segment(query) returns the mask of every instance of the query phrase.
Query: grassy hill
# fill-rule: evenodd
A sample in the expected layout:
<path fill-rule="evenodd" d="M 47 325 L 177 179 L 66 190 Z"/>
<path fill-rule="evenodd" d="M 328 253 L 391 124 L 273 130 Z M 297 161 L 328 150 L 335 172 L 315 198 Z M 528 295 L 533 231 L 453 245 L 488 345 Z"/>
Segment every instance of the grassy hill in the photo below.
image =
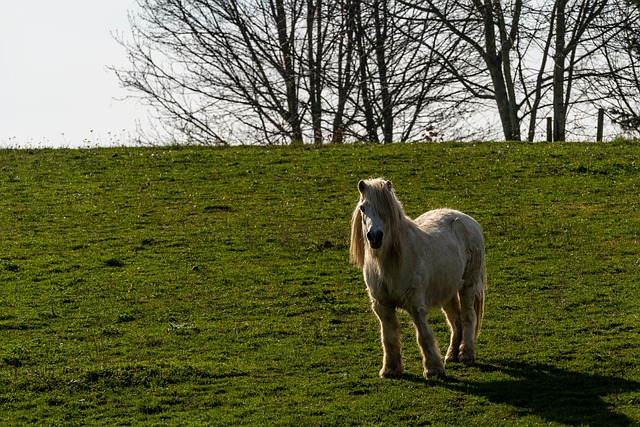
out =
<path fill-rule="evenodd" d="M 575 144 L 482 143 L 328 147 L 319 149 L 267 148 L 133 148 L 74 150 L 0 150 L 0 425 L 214 425 L 486 425 L 619 426 L 640 424 L 640 197 L 640 143 Z M 382 356 L 376 319 L 370 310 L 361 273 L 348 263 L 349 220 L 356 201 L 358 179 L 375 176 L 391 178 L 408 214 L 413 217 L 431 208 L 446 206 L 470 213 L 483 226 L 487 243 L 488 283 L 486 315 L 478 345 L 477 367 L 447 366 L 446 380 L 424 382 L 419 353 L 408 316 L 402 314 L 406 376 L 396 381 L 377 378 Z M 444 352 L 449 335 L 441 313 L 434 311 L 429 317 Z"/>

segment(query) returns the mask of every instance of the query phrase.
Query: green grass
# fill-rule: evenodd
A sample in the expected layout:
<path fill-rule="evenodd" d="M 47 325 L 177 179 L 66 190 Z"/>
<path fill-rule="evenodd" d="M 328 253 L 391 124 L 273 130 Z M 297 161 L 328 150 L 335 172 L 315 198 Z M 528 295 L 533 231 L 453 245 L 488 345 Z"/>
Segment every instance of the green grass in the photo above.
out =
<path fill-rule="evenodd" d="M 640 245 L 640 143 L 577 144 L 482 143 L 328 147 L 319 149 L 267 148 L 130 148 L 79 150 L 0 150 L 0 425 L 167 425 L 298 425 L 305 426 L 358 425 L 620 426 L 640 424 Z M 408 316 L 402 315 L 406 375 L 398 380 L 379 379 L 381 359 L 377 322 L 370 309 L 360 271 L 348 263 L 349 220 L 356 201 L 358 179 L 382 175 L 392 180 L 409 216 L 446 205 L 469 213 L 483 226 L 487 242 L 488 286 L 486 313 L 475 367 L 447 366 L 446 380 L 423 381 L 420 357 Z M 435 310 L 429 316 L 444 351 L 449 335 L 441 314 Z"/>

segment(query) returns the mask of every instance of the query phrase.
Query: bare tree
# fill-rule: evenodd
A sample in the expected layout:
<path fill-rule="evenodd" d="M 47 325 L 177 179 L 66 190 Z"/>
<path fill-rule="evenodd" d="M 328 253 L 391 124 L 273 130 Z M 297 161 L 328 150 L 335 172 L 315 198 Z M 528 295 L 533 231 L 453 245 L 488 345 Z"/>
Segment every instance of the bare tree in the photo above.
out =
<path fill-rule="evenodd" d="M 592 84 L 602 95 L 602 100 L 599 105 L 606 108 L 613 122 L 620 126 L 622 130 L 638 136 L 640 135 L 640 0 L 628 0 L 617 4 L 616 15 L 612 22 L 621 23 L 620 30 L 603 44 L 603 55 L 609 75 L 605 78 L 596 79 Z"/>
<path fill-rule="evenodd" d="M 554 7 L 550 10 L 543 10 L 528 6 L 524 14 L 526 18 L 525 30 L 517 42 L 526 45 L 518 47 L 518 81 L 524 92 L 525 106 L 529 113 L 527 140 L 534 141 L 538 116 L 541 109 L 546 106 L 544 102 L 549 88 L 548 65 L 551 60 L 554 30 L 554 26 L 547 23 L 556 21 L 556 8 Z M 537 64 L 528 65 L 528 55 L 539 58 Z"/>
<path fill-rule="evenodd" d="M 474 0 L 470 2 L 459 0 L 423 0 L 415 2 L 403 1 L 404 4 L 422 12 L 423 19 L 431 26 L 436 26 L 439 30 L 435 43 L 428 42 L 425 47 L 432 50 L 453 82 L 449 83 L 450 87 L 461 88 L 467 93 L 464 103 L 475 103 L 483 110 L 489 110 L 492 104 L 499 117 L 503 137 L 508 140 L 520 140 L 520 113 L 521 103 L 518 99 L 512 56 L 519 36 L 520 22 L 523 5 L 521 0 L 510 1 L 506 3 L 490 0 Z"/>
<path fill-rule="evenodd" d="M 473 59 L 461 62 L 445 61 L 448 70 L 474 97 L 482 99 L 492 99 L 495 103 L 501 121 L 503 134 L 506 140 L 520 140 L 519 115 L 518 116 L 519 105 L 516 96 L 511 63 L 511 52 L 519 30 L 519 24 L 522 7 L 522 0 L 514 0 L 506 9 L 499 1 L 487 0 L 474 0 L 470 2 L 458 0 L 448 1 L 425 0 L 418 2 L 403 2 L 407 5 L 415 7 L 425 13 L 425 19 L 443 26 L 454 37 L 459 41 L 458 48 L 481 60 L 483 65 L 472 63 Z"/>
<path fill-rule="evenodd" d="M 554 5 L 555 17 L 555 46 L 553 79 L 554 141 L 565 141 L 567 113 L 567 108 L 571 101 L 571 90 L 573 85 L 580 76 L 580 62 L 592 55 L 601 46 L 593 45 L 592 33 L 596 29 L 592 26 L 602 14 L 609 0 L 581 0 L 577 1 L 563 0 L 556 0 Z M 599 38 L 608 33 L 607 29 L 598 27 Z"/>
<path fill-rule="evenodd" d="M 566 139 L 567 118 L 572 109 L 576 112 L 581 105 L 592 105 L 601 99 L 601 95 L 593 89 L 593 79 L 609 79 L 615 72 L 604 68 L 602 52 L 626 24 L 615 12 L 619 5 L 609 0 L 555 0 L 551 2 L 532 0 L 497 1 L 493 0 L 421 0 L 403 3 L 423 12 L 425 21 L 442 25 L 443 33 L 439 38 L 456 39 L 458 51 L 466 53 L 466 59 L 460 60 L 460 55 L 451 55 L 444 62 L 446 71 L 477 100 L 491 100 L 500 121 L 504 138 L 517 140 L 521 138 L 520 127 L 528 119 L 527 139 L 534 140 L 539 115 L 552 113 L 554 119 L 554 140 Z M 431 49 L 440 49 L 440 45 L 432 45 Z"/>
<path fill-rule="evenodd" d="M 400 142 L 412 140 L 429 140 L 441 134 L 434 129 L 443 129 L 454 120 L 451 111 L 464 112 L 466 108 L 463 104 L 466 96 L 460 88 L 454 87 L 455 79 L 445 72 L 443 62 L 452 61 L 453 56 L 461 54 L 458 50 L 450 48 L 450 41 L 439 38 L 442 28 L 436 23 L 426 21 L 419 10 L 400 1 L 388 0 L 376 0 L 366 9 L 362 8 L 357 16 L 356 29 L 359 87 L 358 98 L 353 104 L 354 108 L 361 111 L 364 118 L 363 126 L 367 141 Z"/>
<path fill-rule="evenodd" d="M 439 100 L 447 104 L 459 90 L 441 88 L 448 86 L 440 64 L 447 55 L 459 54 L 452 50 L 442 50 L 437 57 L 421 47 L 437 40 L 437 31 L 423 21 L 400 20 L 414 11 L 395 0 L 342 0 L 336 1 L 314 0 L 138 0 L 141 13 L 131 18 L 132 37 L 118 39 L 130 56 L 131 68 L 114 70 L 122 83 L 158 110 L 169 127 L 189 142 L 215 144 L 245 143 L 249 140 L 265 144 L 273 144 L 357 140 L 370 142 L 421 139 L 434 123 L 446 118 L 434 105 Z"/>
<path fill-rule="evenodd" d="M 265 143 L 301 143 L 303 139 L 301 106 L 299 101 L 300 81 L 307 74 L 300 72 L 301 65 L 294 55 L 303 12 L 302 2 L 278 0 L 265 2 L 218 0 L 205 1 L 155 0 L 138 0 L 141 12 L 138 16 L 131 18 L 132 40 L 119 39 L 129 54 L 132 69 L 115 69 L 123 86 L 130 88 L 161 112 L 170 126 L 182 133 L 186 140 L 197 143 L 228 144 L 250 136 Z"/>

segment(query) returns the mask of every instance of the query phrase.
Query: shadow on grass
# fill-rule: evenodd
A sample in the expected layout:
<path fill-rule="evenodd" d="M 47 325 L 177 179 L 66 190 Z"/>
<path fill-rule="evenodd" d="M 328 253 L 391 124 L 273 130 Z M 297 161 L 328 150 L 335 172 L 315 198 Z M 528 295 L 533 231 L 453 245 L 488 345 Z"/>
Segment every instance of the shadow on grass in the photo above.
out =
<path fill-rule="evenodd" d="M 640 382 L 627 380 L 617 377 L 568 371 L 544 364 L 534 364 L 514 362 L 501 362 L 495 365 L 479 364 L 475 366 L 490 377 L 500 376 L 499 378 L 482 381 L 453 380 L 449 377 L 441 383 L 443 387 L 462 392 L 484 397 L 493 403 L 512 406 L 526 414 L 536 415 L 548 421 L 571 425 L 606 426 L 624 426 L 635 425 L 640 420 L 634 420 L 614 410 L 615 402 L 622 393 L 640 393 Z M 613 396 L 614 403 L 608 404 L 602 399 Z M 629 401 L 621 401 L 620 405 L 631 405 Z"/>

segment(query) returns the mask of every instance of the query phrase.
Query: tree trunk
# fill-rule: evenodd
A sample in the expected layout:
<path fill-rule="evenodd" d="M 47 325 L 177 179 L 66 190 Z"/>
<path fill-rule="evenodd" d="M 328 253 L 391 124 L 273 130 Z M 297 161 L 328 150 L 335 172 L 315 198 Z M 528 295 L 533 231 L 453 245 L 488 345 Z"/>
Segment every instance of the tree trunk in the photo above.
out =
<path fill-rule="evenodd" d="M 314 5 L 314 0 L 307 0 L 307 26 L 308 48 L 309 98 L 314 144 L 321 145 L 323 141 L 322 132 L 321 77 L 322 43 L 321 23 L 322 21 L 322 0 L 316 0 Z M 316 21 L 318 28 L 314 38 L 314 32 Z"/>
<path fill-rule="evenodd" d="M 533 102 L 530 108 L 530 116 L 527 140 L 533 142 L 535 137 L 535 130 L 538 111 L 542 98 L 542 88 L 544 81 L 546 66 L 549 57 L 549 53 L 553 38 L 553 25 L 550 25 L 543 49 L 541 63 L 537 75 L 533 98 Z M 555 21 L 556 8 L 554 7 L 551 12 L 550 23 Z"/>
<path fill-rule="evenodd" d="M 346 34 L 346 44 L 344 37 L 339 37 L 338 42 L 337 75 L 336 81 L 337 95 L 337 105 L 333 120 L 331 143 L 343 144 L 345 135 L 345 125 L 344 120 L 345 108 L 348 100 L 352 85 L 352 63 L 355 46 L 354 36 L 355 30 L 355 8 L 352 0 L 346 0 L 341 13 L 343 28 Z"/>
<path fill-rule="evenodd" d="M 566 113 L 564 99 L 564 82 L 565 60 L 566 56 L 565 49 L 565 34 L 566 30 L 565 15 L 566 0 L 558 0 L 557 4 L 556 21 L 556 35 L 553 80 L 553 103 L 554 125 L 554 133 L 553 137 L 554 141 L 565 141 L 565 135 Z"/>
<path fill-rule="evenodd" d="M 387 9 L 387 0 L 376 0 L 373 5 L 375 32 L 375 46 L 382 103 L 382 123 L 383 139 L 384 143 L 393 143 L 393 106 L 389 88 L 389 83 L 387 73 L 387 57 L 385 51 L 386 46 L 387 30 L 386 28 L 388 16 Z"/>
<path fill-rule="evenodd" d="M 511 79 L 512 77 L 503 73 L 503 64 L 508 72 L 510 67 L 502 62 L 509 61 L 509 46 L 503 46 L 500 54 L 496 46 L 496 35 L 494 27 L 494 10 L 491 0 L 485 0 L 483 5 L 479 6 L 483 16 L 484 20 L 486 53 L 485 60 L 494 88 L 495 99 L 501 121 L 504 136 L 507 141 L 520 141 L 520 135 L 519 124 L 517 116 L 517 107 L 514 99 L 510 98 L 506 79 Z"/>
<path fill-rule="evenodd" d="M 282 55 L 284 76 L 288 111 L 287 110 L 286 118 L 291 128 L 291 145 L 301 145 L 303 142 L 303 136 L 300 117 L 299 113 L 298 92 L 291 42 L 288 35 L 284 0 L 275 0 L 278 37 L 280 45 L 280 51 Z"/>
<path fill-rule="evenodd" d="M 372 142 L 379 143 L 376 127 L 372 102 L 371 101 L 370 91 L 368 83 L 369 79 L 368 62 L 367 60 L 368 56 L 365 31 L 362 19 L 362 13 L 360 0 L 355 0 L 356 34 L 356 40 L 359 58 L 360 93 L 362 100 L 362 108 L 364 109 L 366 134 L 367 142 Z"/>

